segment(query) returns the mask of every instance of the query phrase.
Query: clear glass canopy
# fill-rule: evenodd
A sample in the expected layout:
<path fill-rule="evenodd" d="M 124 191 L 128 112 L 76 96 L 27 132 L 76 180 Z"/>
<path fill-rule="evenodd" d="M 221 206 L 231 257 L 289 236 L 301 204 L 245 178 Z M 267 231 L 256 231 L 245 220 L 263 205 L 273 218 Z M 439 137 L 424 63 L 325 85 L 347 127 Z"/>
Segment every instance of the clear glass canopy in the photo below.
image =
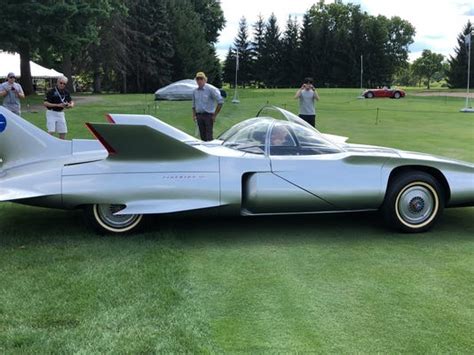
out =
<path fill-rule="evenodd" d="M 297 116 L 292 113 L 280 108 L 272 106 L 267 106 L 260 110 L 256 117 L 241 122 L 235 125 L 225 132 L 220 135 L 219 139 L 223 141 L 223 145 L 230 148 L 255 154 L 276 155 L 313 155 L 338 153 L 344 150 L 323 136 L 319 131 Z"/>

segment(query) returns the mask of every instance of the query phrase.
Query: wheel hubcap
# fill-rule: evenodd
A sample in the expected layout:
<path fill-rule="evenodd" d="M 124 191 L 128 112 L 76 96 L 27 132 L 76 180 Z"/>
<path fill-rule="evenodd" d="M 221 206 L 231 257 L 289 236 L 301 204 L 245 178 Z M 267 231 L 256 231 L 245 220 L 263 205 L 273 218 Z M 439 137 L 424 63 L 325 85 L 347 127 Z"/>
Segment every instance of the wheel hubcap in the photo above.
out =
<path fill-rule="evenodd" d="M 435 199 L 431 191 L 427 187 L 416 185 L 408 188 L 401 192 L 398 203 L 398 210 L 401 218 L 408 223 L 416 225 L 425 222 L 432 216 L 435 209 Z"/>
<path fill-rule="evenodd" d="M 409 209 L 411 213 L 420 213 L 423 209 L 425 204 L 424 200 L 420 197 L 416 197 L 412 199 L 409 204 Z"/>
<path fill-rule="evenodd" d="M 141 215 L 114 215 L 118 212 L 127 207 L 123 205 L 117 205 L 101 204 L 97 206 L 97 211 L 100 218 L 104 223 L 114 228 L 120 229 L 121 228 L 125 228 L 134 223 Z"/>

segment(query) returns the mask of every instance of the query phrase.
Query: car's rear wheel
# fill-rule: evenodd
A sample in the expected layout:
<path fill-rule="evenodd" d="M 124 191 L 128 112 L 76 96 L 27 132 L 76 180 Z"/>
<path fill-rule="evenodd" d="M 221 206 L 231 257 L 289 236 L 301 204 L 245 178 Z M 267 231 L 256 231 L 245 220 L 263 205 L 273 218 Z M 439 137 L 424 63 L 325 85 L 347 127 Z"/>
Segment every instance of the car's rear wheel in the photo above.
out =
<path fill-rule="evenodd" d="M 401 93 L 397 91 L 396 91 L 393 96 L 395 99 L 399 99 L 401 97 Z"/>
<path fill-rule="evenodd" d="M 125 205 L 115 204 L 94 204 L 86 206 L 85 213 L 86 220 L 90 226 L 100 233 L 128 233 L 137 230 L 143 218 L 142 214 L 119 215 L 115 214 L 126 207 Z"/>
<path fill-rule="evenodd" d="M 374 96 L 373 92 L 367 92 L 366 94 L 366 98 L 373 98 Z"/>
<path fill-rule="evenodd" d="M 414 233 L 427 231 L 433 226 L 441 214 L 444 207 L 444 195 L 443 188 L 433 176 L 423 172 L 415 172 L 411 173 L 406 173 L 395 178 L 390 184 L 387 191 L 382 209 L 386 222 L 392 227 L 401 231 Z"/>

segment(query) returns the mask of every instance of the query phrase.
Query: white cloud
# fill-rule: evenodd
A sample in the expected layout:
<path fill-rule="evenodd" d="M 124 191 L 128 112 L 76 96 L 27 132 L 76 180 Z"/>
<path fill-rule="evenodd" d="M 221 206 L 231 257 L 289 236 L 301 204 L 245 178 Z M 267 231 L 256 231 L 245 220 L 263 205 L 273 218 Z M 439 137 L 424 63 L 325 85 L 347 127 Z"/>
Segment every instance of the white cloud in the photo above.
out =
<path fill-rule="evenodd" d="M 454 53 L 454 49 L 457 45 L 456 38 L 469 18 L 474 23 L 474 2 L 470 0 L 451 0 L 447 1 L 419 0 L 357 0 L 353 1 L 344 1 L 344 3 L 352 2 L 360 4 L 363 10 L 374 16 L 380 14 L 388 17 L 398 16 L 409 21 L 416 29 L 415 43 L 411 47 L 410 60 L 417 58 L 423 49 L 428 49 L 446 56 Z M 218 56 L 224 58 L 230 45 L 237 34 L 240 17 L 245 16 L 249 25 L 253 24 L 257 19 L 259 13 L 267 20 L 272 12 L 276 15 L 280 27 L 283 31 L 289 15 L 299 15 L 298 19 L 318 0 L 295 0 L 291 2 L 286 0 L 221 0 L 221 5 L 227 21 L 226 27 L 221 33 L 217 47 Z"/>

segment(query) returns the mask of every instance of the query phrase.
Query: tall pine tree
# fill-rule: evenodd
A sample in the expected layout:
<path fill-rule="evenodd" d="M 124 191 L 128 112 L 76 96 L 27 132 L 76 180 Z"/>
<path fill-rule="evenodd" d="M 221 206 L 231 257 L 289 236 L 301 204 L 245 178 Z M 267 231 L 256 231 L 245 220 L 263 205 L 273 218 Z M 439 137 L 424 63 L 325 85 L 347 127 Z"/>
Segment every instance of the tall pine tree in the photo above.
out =
<path fill-rule="evenodd" d="M 447 81 L 450 88 L 466 88 L 467 84 L 468 51 L 468 46 L 466 42 L 466 36 L 470 34 L 474 28 L 474 27 L 469 20 L 460 34 L 459 34 L 457 39 L 458 45 L 455 49 L 455 57 L 451 56 L 448 60 L 449 68 L 447 72 Z M 474 85 L 474 36 L 471 36 L 471 42 L 470 85 Z"/>
<path fill-rule="evenodd" d="M 223 81 L 230 84 L 232 88 L 234 86 L 235 78 L 235 67 L 236 61 L 235 54 L 235 50 L 233 50 L 232 46 L 230 46 L 227 54 L 223 64 Z"/>
<path fill-rule="evenodd" d="M 259 14 L 256 22 L 253 26 L 253 32 L 252 51 L 253 63 L 254 61 L 253 70 L 253 76 L 255 83 L 257 87 L 263 83 L 264 79 L 264 73 L 266 69 L 262 59 L 262 55 L 264 46 L 265 28 L 266 24 L 261 14 Z"/>
<path fill-rule="evenodd" d="M 298 85 L 301 80 L 299 67 L 300 65 L 298 57 L 299 53 L 299 29 L 297 20 L 289 16 L 285 30 L 283 34 L 281 46 L 281 72 L 280 85 L 286 87 L 293 87 Z"/>
<path fill-rule="evenodd" d="M 251 44 L 248 37 L 248 28 L 246 18 L 242 17 L 239 23 L 239 28 L 237 36 L 234 40 L 233 45 L 229 50 L 229 53 L 224 64 L 224 74 L 226 82 L 234 83 L 236 57 L 238 49 L 239 59 L 238 84 L 244 87 L 250 84 L 252 80 L 253 61 Z"/>
<path fill-rule="evenodd" d="M 277 22 L 276 16 L 272 13 L 267 22 L 265 29 L 263 44 L 261 54 L 261 60 L 262 64 L 265 69 L 263 73 L 263 79 L 266 85 L 270 87 L 276 87 L 280 85 L 281 81 L 281 41 L 280 36 L 281 34 Z"/>
<path fill-rule="evenodd" d="M 298 50 L 297 61 L 299 65 L 299 70 L 298 75 L 300 79 L 306 77 L 316 77 L 317 58 L 313 50 L 315 46 L 315 33 L 312 22 L 312 18 L 308 10 L 303 16 L 302 26 L 301 26 L 299 34 L 299 45 Z"/>

